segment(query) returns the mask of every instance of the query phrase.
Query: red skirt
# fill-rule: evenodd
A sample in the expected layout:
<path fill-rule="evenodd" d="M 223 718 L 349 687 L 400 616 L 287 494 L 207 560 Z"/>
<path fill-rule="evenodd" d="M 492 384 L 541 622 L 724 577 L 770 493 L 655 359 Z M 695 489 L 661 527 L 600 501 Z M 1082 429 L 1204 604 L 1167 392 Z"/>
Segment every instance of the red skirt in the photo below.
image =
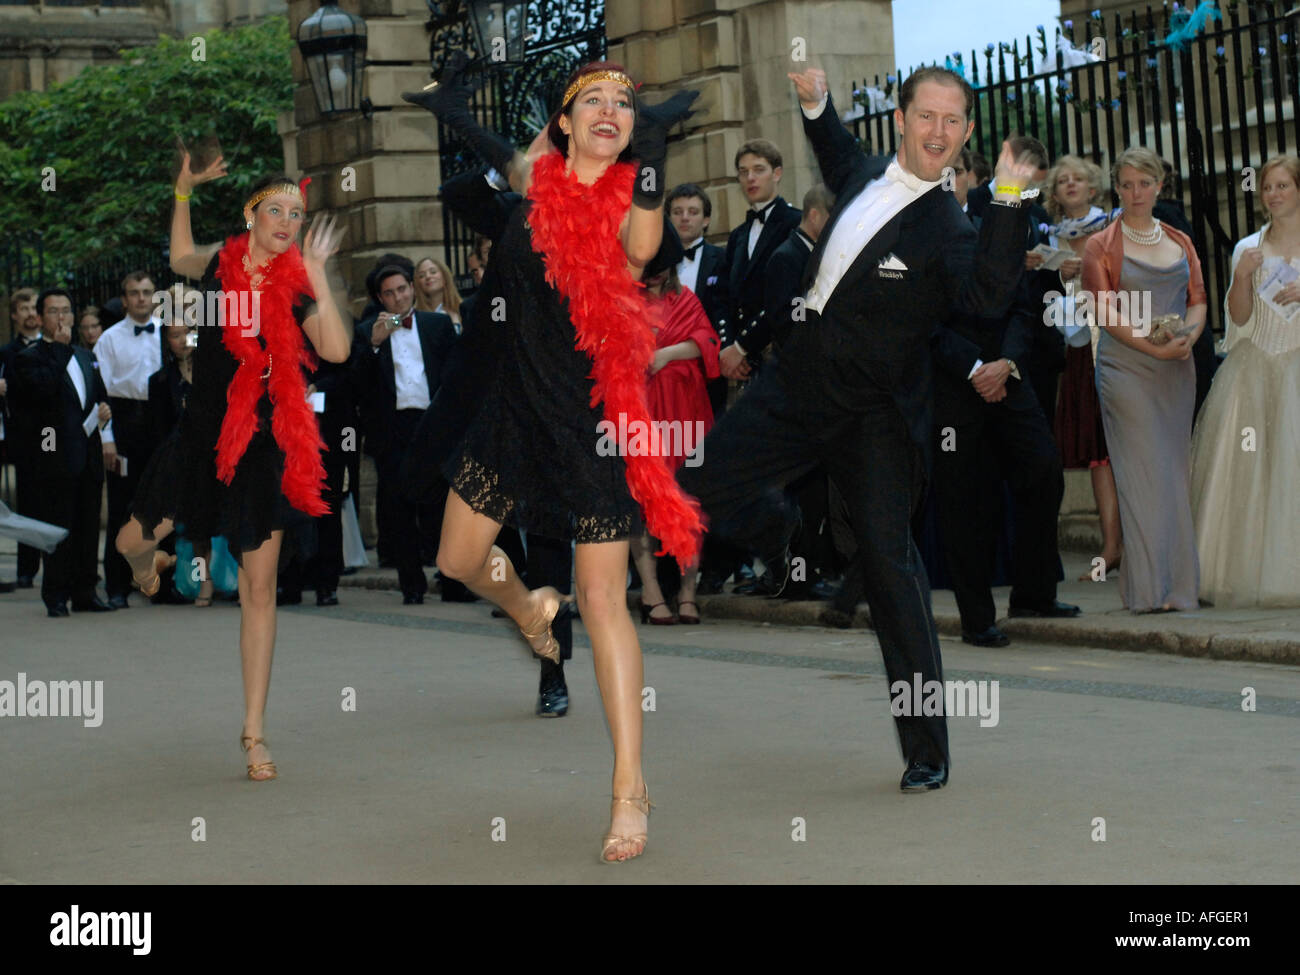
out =
<path fill-rule="evenodd" d="M 1065 469 L 1086 469 L 1106 461 L 1108 456 L 1095 380 L 1093 356 L 1091 346 L 1067 347 L 1058 406 L 1055 418 L 1055 434 Z"/>

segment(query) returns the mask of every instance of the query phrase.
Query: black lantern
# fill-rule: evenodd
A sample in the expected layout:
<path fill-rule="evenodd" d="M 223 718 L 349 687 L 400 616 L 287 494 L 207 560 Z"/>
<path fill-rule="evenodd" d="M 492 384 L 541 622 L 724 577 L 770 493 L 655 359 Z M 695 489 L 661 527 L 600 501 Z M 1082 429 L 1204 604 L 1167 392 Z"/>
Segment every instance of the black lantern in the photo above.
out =
<path fill-rule="evenodd" d="M 481 57 L 492 67 L 508 64 L 522 64 L 524 60 L 528 4 L 527 0 L 468 0 L 470 20 L 474 33 L 475 45 Z"/>
<path fill-rule="evenodd" d="M 330 3 L 323 6 L 300 24 L 297 40 L 302 57 L 308 69 L 320 114 L 330 116 L 362 108 L 362 69 L 365 64 L 367 33 L 365 21 Z"/>

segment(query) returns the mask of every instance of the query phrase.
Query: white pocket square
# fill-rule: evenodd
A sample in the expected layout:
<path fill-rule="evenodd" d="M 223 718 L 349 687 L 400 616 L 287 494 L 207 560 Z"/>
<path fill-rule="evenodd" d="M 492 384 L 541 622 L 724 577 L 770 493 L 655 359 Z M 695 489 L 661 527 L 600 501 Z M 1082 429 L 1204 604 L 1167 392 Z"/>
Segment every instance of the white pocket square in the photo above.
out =
<path fill-rule="evenodd" d="M 908 270 L 907 266 L 894 254 L 891 253 L 879 263 L 878 268 L 886 270 Z"/>

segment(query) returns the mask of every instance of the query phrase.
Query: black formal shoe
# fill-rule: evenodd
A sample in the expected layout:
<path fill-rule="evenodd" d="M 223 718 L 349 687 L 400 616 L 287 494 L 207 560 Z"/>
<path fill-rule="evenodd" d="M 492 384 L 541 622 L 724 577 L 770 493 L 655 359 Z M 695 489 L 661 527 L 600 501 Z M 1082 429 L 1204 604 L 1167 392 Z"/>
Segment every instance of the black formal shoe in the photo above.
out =
<path fill-rule="evenodd" d="M 71 605 L 72 611 L 83 612 L 106 612 L 113 611 L 114 607 L 103 601 L 96 595 L 88 599 L 77 600 L 73 600 Z"/>
<path fill-rule="evenodd" d="M 327 590 L 325 591 L 318 591 L 316 595 L 316 605 L 320 607 L 338 606 L 339 601 L 335 590 Z"/>
<path fill-rule="evenodd" d="M 34 587 L 34 581 L 32 576 L 18 575 L 15 581 L 15 587 L 18 589 L 30 589 Z"/>
<path fill-rule="evenodd" d="M 65 600 L 58 600 L 60 601 L 46 602 L 47 615 L 52 618 L 68 617 L 70 614 Z"/>
<path fill-rule="evenodd" d="M 1011 642 L 1008 636 L 994 624 L 982 631 L 975 633 L 963 630 L 962 635 L 963 642 L 982 647 L 1005 647 Z"/>
<path fill-rule="evenodd" d="M 833 607 L 827 607 L 821 614 L 820 621 L 822 625 L 836 628 L 845 629 L 851 628 L 853 624 L 853 615 Z"/>
<path fill-rule="evenodd" d="M 110 606 L 117 610 L 125 609 L 129 608 L 128 596 L 119 594 L 108 597 L 108 602 Z"/>
<path fill-rule="evenodd" d="M 1010 606 L 1008 616 L 1014 618 L 1020 617 L 1033 618 L 1071 618 L 1079 616 L 1081 611 L 1078 606 L 1067 604 L 1058 600 L 1048 604 L 1036 607 L 1024 607 Z"/>
<path fill-rule="evenodd" d="M 0 582 L 0 593 L 9 593 L 15 591 L 16 587 L 16 583 L 10 582 Z"/>
<path fill-rule="evenodd" d="M 539 694 L 535 714 L 540 717 L 560 717 L 566 715 L 569 707 L 569 697 L 562 667 L 543 660 L 541 670 L 541 677 L 539 687 Z"/>
<path fill-rule="evenodd" d="M 405 593 L 403 596 L 403 605 L 422 605 L 424 600 L 422 593 Z"/>
<path fill-rule="evenodd" d="M 752 591 L 748 594 L 763 596 L 772 599 L 782 597 L 789 586 L 791 581 L 791 562 L 788 548 L 769 563 L 764 562 L 767 567 L 761 576 L 754 581 Z M 740 592 L 742 587 L 737 587 L 736 591 Z"/>
<path fill-rule="evenodd" d="M 302 594 L 301 590 L 293 591 L 278 588 L 276 595 L 276 606 L 289 605 L 300 605 L 302 602 Z"/>
<path fill-rule="evenodd" d="M 479 597 L 463 585 L 450 585 L 448 581 L 444 580 L 442 586 L 441 601 L 446 602 L 472 603 L 479 601 Z"/>
<path fill-rule="evenodd" d="M 900 782 L 900 789 L 904 792 L 917 792 L 940 789 L 947 784 L 949 772 L 946 763 L 931 764 L 913 760 L 909 762 L 908 766 Z"/>

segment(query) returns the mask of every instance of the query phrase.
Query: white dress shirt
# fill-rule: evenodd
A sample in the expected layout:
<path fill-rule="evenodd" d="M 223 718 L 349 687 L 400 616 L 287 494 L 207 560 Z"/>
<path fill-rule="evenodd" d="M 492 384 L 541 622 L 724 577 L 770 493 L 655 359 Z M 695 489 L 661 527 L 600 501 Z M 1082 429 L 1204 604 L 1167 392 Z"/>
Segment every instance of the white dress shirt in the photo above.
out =
<path fill-rule="evenodd" d="M 104 331 L 94 350 L 106 391 L 108 396 L 144 401 L 148 400 L 148 381 L 151 375 L 162 368 L 161 349 L 161 323 L 155 319 L 150 319 L 155 331 L 136 334 L 135 328 L 139 323 L 128 317 Z"/>
<path fill-rule="evenodd" d="M 766 224 L 757 218 L 752 221 L 749 232 L 747 256 L 752 257 L 758 241 Z M 777 198 L 773 198 L 765 203 L 751 205 L 751 209 L 757 212 L 768 211 L 764 216 L 764 220 L 769 216 Z"/>
<path fill-rule="evenodd" d="M 684 257 L 677 267 L 678 278 L 681 284 L 693 292 L 698 293 L 697 285 L 699 272 L 702 260 L 703 250 L 701 246 L 692 257 Z M 702 242 L 703 238 L 699 237 L 688 244 L 684 244 L 684 249 L 688 250 L 692 247 Z"/>
<path fill-rule="evenodd" d="M 414 409 L 427 409 L 430 403 L 421 346 L 418 329 L 413 320 L 411 328 L 398 328 L 390 338 L 394 366 L 397 410 Z"/>
<path fill-rule="evenodd" d="M 886 175 L 872 181 L 844 206 L 829 234 L 814 283 L 808 294 L 806 307 L 819 313 L 823 310 L 838 283 L 873 237 L 899 212 L 942 181 L 925 181 L 902 169 L 895 158 L 889 165 Z M 814 110 L 802 110 L 809 119 L 817 119 L 827 105 L 828 96 L 823 96 L 821 104 Z"/>

